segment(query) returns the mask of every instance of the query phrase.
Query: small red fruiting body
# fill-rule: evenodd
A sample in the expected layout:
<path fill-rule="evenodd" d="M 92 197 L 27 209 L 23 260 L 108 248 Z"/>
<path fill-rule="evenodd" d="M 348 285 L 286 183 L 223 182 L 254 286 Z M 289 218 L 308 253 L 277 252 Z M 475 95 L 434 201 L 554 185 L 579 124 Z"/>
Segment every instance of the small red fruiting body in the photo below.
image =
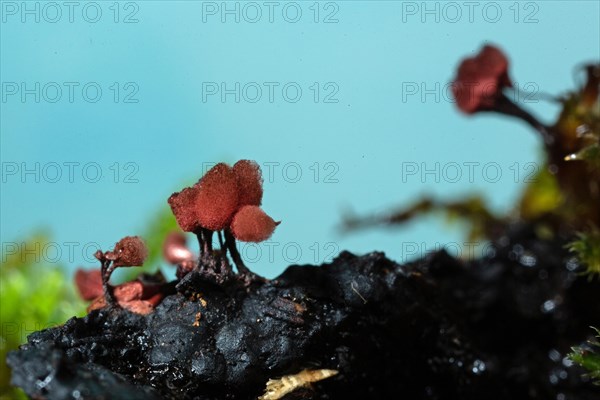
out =
<path fill-rule="evenodd" d="M 179 264 L 186 261 L 191 261 L 194 259 L 194 255 L 186 245 L 186 237 L 180 232 L 170 232 L 167 236 L 163 244 L 163 256 L 168 263 L 173 264 Z"/>
<path fill-rule="evenodd" d="M 185 231 L 193 231 L 198 237 L 202 255 L 212 255 L 212 236 L 215 231 L 224 231 L 218 235 L 223 256 L 228 252 L 235 263 L 240 274 L 247 282 L 257 277 L 244 266 L 234 240 L 258 242 L 268 239 L 278 224 L 260 209 L 263 193 L 263 180 L 260 166 L 253 160 L 240 160 L 232 167 L 220 162 L 212 168 L 193 186 L 172 195 L 169 199 L 169 203 L 179 225 Z M 167 260 L 178 263 L 178 275 L 188 270 L 192 263 L 178 254 L 186 254 L 184 242 L 169 238 L 163 250 Z M 226 261 L 222 269 L 230 269 Z"/>
<path fill-rule="evenodd" d="M 100 270 L 93 270 L 87 271 L 79 269 L 75 275 L 75 282 L 84 300 L 92 301 L 88 307 L 88 312 L 106 307 L 110 301 L 117 304 L 121 307 L 138 314 L 146 315 L 153 311 L 163 298 L 160 279 L 164 279 L 161 274 L 157 276 L 160 278 L 158 282 L 147 282 L 139 279 L 116 286 L 112 290 L 112 299 L 107 299 L 104 292 Z M 152 279 L 157 280 L 156 274 Z"/>
<path fill-rule="evenodd" d="M 212 231 L 218 231 L 232 228 L 232 220 L 237 219 L 236 239 L 245 241 L 247 237 L 253 242 L 265 240 L 271 235 L 276 225 L 274 221 L 258 208 L 262 202 L 263 190 L 263 180 L 260 166 L 253 160 L 240 160 L 231 167 L 223 163 L 217 164 L 204 175 L 197 184 L 172 195 L 169 199 L 169 203 L 180 227 L 185 231 L 197 231 L 200 227 Z M 247 206 L 253 206 L 252 211 L 247 211 L 238 218 L 237 214 Z"/>
<path fill-rule="evenodd" d="M 142 266 L 148 254 L 148 250 L 143 240 L 137 236 L 128 236 L 117 242 L 112 253 L 114 258 L 113 265 L 115 267 L 119 267 Z"/>
<path fill-rule="evenodd" d="M 467 114 L 471 114 L 480 111 L 493 109 L 496 102 L 501 95 L 504 88 L 513 86 L 508 75 L 509 61 L 502 51 L 492 45 L 488 45 L 483 48 L 479 54 L 474 57 L 463 60 L 458 69 L 457 76 L 454 81 L 452 87 L 453 94 L 459 109 Z"/>
<path fill-rule="evenodd" d="M 115 303 L 119 304 L 112 287 L 109 283 L 111 275 L 116 268 L 121 267 L 141 266 L 144 262 L 148 254 L 148 250 L 143 240 L 137 236 L 128 236 L 116 243 L 112 251 L 103 252 L 99 249 L 94 255 L 101 263 L 100 273 L 104 297 L 102 297 L 106 304 L 114 305 Z M 97 298 L 94 303 L 99 301 Z"/>
<path fill-rule="evenodd" d="M 87 301 L 92 300 L 103 295 L 102 275 L 100 270 L 95 269 L 91 270 L 78 269 L 75 274 L 75 282 L 79 292 L 82 298 Z"/>
<path fill-rule="evenodd" d="M 261 242 L 268 239 L 272 234 L 279 223 L 276 222 L 257 206 L 248 205 L 241 208 L 236 214 L 231 225 L 231 231 L 236 239 L 246 242 Z"/>

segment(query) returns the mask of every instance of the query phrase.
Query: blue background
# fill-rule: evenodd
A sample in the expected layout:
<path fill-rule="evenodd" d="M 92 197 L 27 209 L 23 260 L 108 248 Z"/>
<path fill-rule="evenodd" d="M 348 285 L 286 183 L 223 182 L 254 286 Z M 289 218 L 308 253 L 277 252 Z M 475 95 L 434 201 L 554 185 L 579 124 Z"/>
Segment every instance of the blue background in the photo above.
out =
<path fill-rule="evenodd" d="M 430 250 L 441 244 L 465 242 L 460 227 L 448 227 L 440 218 L 424 218 L 399 230 L 375 229 L 342 236 L 337 228 L 344 210 L 364 213 L 385 211 L 427 194 L 449 199 L 481 192 L 497 211 L 508 211 L 524 186 L 523 177 L 514 178 L 513 164 L 524 174 L 527 162 L 540 162 L 540 141 L 524 124 L 487 114 L 469 118 L 458 112 L 442 88 L 451 80 L 460 58 L 476 52 L 487 40 L 503 48 L 511 60 L 511 75 L 520 88 L 526 83 L 544 93 L 558 94 L 576 85 L 576 64 L 600 59 L 599 1 L 588 1 L 480 2 L 471 21 L 463 2 L 457 2 L 462 13 L 437 2 L 357 1 L 278 3 L 270 23 L 267 7 L 258 1 L 263 17 L 252 23 L 256 11 L 239 2 L 240 16 L 221 14 L 223 3 L 194 1 L 144 1 L 116 3 L 119 14 L 115 23 L 114 2 L 96 2 L 102 14 L 98 22 L 85 21 L 80 2 L 70 23 L 66 7 L 60 1 L 62 15 L 55 23 L 55 11 L 39 3 L 41 20 L 22 12 L 23 3 L 34 9 L 36 2 L 2 2 L 1 38 L 1 156 L 4 170 L 1 194 L 1 234 L 3 244 L 23 239 L 39 228 L 50 230 L 56 243 L 76 242 L 80 245 L 69 265 L 91 264 L 81 249 L 84 243 L 96 242 L 106 249 L 122 236 L 142 233 L 171 193 L 198 178 L 208 163 L 249 158 L 258 160 L 266 174 L 266 163 L 281 163 L 265 181 L 264 209 L 276 219 L 284 220 L 271 240 L 278 243 L 272 260 L 265 254 L 250 265 L 259 272 L 273 277 L 292 261 L 312 263 L 327 260 L 331 251 L 349 249 L 358 254 L 378 249 L 401 261 L 411 257 L 405 245 L 415 243 Z M 456 182 L 432 175 L 401 177 L 406 161 L 433 168 L 435 163 L 462 162 L 499 163 L 503 176 L 496 183 L 477 168 L 472 182 L 464 176 Z M 255 103 L 228 94 L 223 103 L 218 95 L 203 97 L 203 82 L 225 82 L 228 88 L 249 83 L 279 82 L 271 103 L 265 86 L 260 100 Z M 61 98 L 53 104 L 52 84 L 37 103 L 34 95 L 8 94 L 12 82 L 30 87 L 56 82 L 63 89 Z M 29 168 L 61 164 L 62 178 L 52 184 L 54 172 L 47 166 L 49 177 L 6 173 L 6 168 L 24 163 Z M 555 118 L 558 108 L 549 102 L 530 102 L 525 105 L 549 122 Z M 95 104 L 83 98 L 81 87 L 95 81 L 102 89 L 102 96 Z M 285 99 L 280 88 L 291 81 L 302 87 L 302 97 L 294 103 Z M 407 95 L 406 88 L 423 83 L 431 90 L 438 84 L 437 95 Z M 93 168 L 83 177 L 81 166 L 96 162 L 104 175 L 95 184 Z M 71 183 L 64 162 L 80 162 Z M 135 166 L 134 183 L 125 182 L 127 162 Z M 63 82 L 78 82 L 72 103 Z M 325 103 L 324 96 L 337 86 L 336 103 Z M 298 23 L 287 22 L 299 7 L 302 13 Z M 123 100 L 136 87 L 135 104 Z M 320 86 L 319 100 L 314 102 L 314 81 Z M 114 183 L 114 163 L 119 162 L 120 175 Z M 438 11 L 437 15 L 421 13 L 424 6 Z M 132 13 L 137 22 L 125 23 L 123 18 Z M 116 101 L 113 83 L 118 81 L 119 95 Z M 95 9 L 87 9 L 86 19 L 93 18 Z M 303 176 L 294 183 L 298 166 Z M 332 11 L 334 22 L 323 21 Z M 245 97 L 255 97 L 251 87 Z M 321 11 L 315 23 L 315 7 Z M 219 7 L 216 16 L 207 12 Z"/>

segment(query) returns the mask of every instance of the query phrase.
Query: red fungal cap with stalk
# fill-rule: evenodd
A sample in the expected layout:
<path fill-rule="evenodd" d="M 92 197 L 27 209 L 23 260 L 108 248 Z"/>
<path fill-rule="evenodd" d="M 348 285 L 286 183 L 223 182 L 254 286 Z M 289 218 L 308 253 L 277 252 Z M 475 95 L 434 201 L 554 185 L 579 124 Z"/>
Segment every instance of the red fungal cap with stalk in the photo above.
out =
<path fill-rule="evenodd" d="M 147 248 L 143 240 L 137 236 L 128 236 L 117 242 L 113 251 L 114 262 L 113 266 L 118 267 L 141 266 L 144 262 L 147 256 L 148 252 Z"/>
<path fill-rule="evenodd" d="M 509 61 L 502 51 L 493 46 L 487 45 L 474 57 L 463 60 L 458 69 L 457 76 L 453 82 L 452 89 L 458 108 L 465 113 L 470 114 L 482 110 L 492 109 L 496 101 L 501 94 L 503 88 L 512 86 L 508 73 Z"/>
<path fill-rule="evenodd" d="M 275 230 L 275 227 L 281 222 L 276 222 L 257 206 L 249 205 L 241 208 L 235 215 L 231 224 L 231 229 L 232 233 L 236 239 L 246 242 L 261 242 L 269 238 Z"/>
<path fill-rule="evenodd" d="M 260 206 L 262 201 L 263 191 L 263 180 L 260 166 L 255 161 L 249 160 L 240 160 L 234 164 L 233 169 L 236 176 L 239 192 L 239 206 L 251 205 Z"/>
<path fill-rule="evenodd" d="M 199 223 L 195 208 L 195 204 L 198 191 L 197 186 L 186 188 L 179 192 L 173 194 L 169 197 L 168 202 L 170 206 L 178 224 L 183 231 L 191 232 L 195 230 L 199 227 Z"/>
<path fill-rule="evenodd" d="M 219 163 L 209 170 L 198 183 L 198 191 L 195 203 L 195 210 L 198 221 L 202 227 L 215 231 L 221 230 L 228 226 L 238 206 L 239 195 L 236 175 L 231 167 L 223 163 Z"/>

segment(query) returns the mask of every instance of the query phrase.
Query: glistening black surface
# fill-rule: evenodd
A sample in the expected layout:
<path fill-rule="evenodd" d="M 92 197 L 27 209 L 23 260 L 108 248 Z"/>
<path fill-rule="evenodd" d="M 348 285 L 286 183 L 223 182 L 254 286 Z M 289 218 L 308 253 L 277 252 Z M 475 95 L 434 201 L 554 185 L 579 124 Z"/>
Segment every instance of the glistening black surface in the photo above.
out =
<path fill-rule="evenodd" d="M 493 247 L 493 253 L 482 259 L 465 263 L 441 251 L 402 267 L 378 252 L 359 257 L 345 251 L 330 264 L 319 266 L 291 266 L 275 280 L 248 288 L 238 285 L 221 286 L 204 281 L 201 275 L 191 276 L 175 290 L 175 282 L 165 286 L 166 297 L 151 315 L 143 316 L 118 309 L 93 311 L 87 317 L 70 319 L 66 325 L 34 333 L 20 350 L 10 354 L 8 361 L 13 370 L 12 382 L 33 397 L 49 399 L 79 398 L 112 399 L 251 399 L 263 394 L 266 380 L 310 368 L 329 368 L 339 370 L 341 374 L 285 398 L 344 399 L 561 399 L 598 400 L 600 388 L 592 385 L 565 357 L 571 346 L 593 335 L 588 326 L 600 324 L 600 284 L 577 274 L 578 266 L 564 248 L 565 238 L 541 240 L 530 226 L 514 226 Z"/>

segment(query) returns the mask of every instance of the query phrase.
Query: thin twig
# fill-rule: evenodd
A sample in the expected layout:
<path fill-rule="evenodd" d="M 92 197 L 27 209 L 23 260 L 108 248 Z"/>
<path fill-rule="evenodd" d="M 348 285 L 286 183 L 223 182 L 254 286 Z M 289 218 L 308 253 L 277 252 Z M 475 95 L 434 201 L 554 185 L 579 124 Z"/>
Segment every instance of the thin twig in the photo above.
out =
<path fill-rule="evenodd" d="M 367 305 L 367 300 L 360 294 L 355 286 L 355 282 L 353 280 L 351 283 L 351 289 L 361 298 L 365 305 L 366 303 Z"/>

